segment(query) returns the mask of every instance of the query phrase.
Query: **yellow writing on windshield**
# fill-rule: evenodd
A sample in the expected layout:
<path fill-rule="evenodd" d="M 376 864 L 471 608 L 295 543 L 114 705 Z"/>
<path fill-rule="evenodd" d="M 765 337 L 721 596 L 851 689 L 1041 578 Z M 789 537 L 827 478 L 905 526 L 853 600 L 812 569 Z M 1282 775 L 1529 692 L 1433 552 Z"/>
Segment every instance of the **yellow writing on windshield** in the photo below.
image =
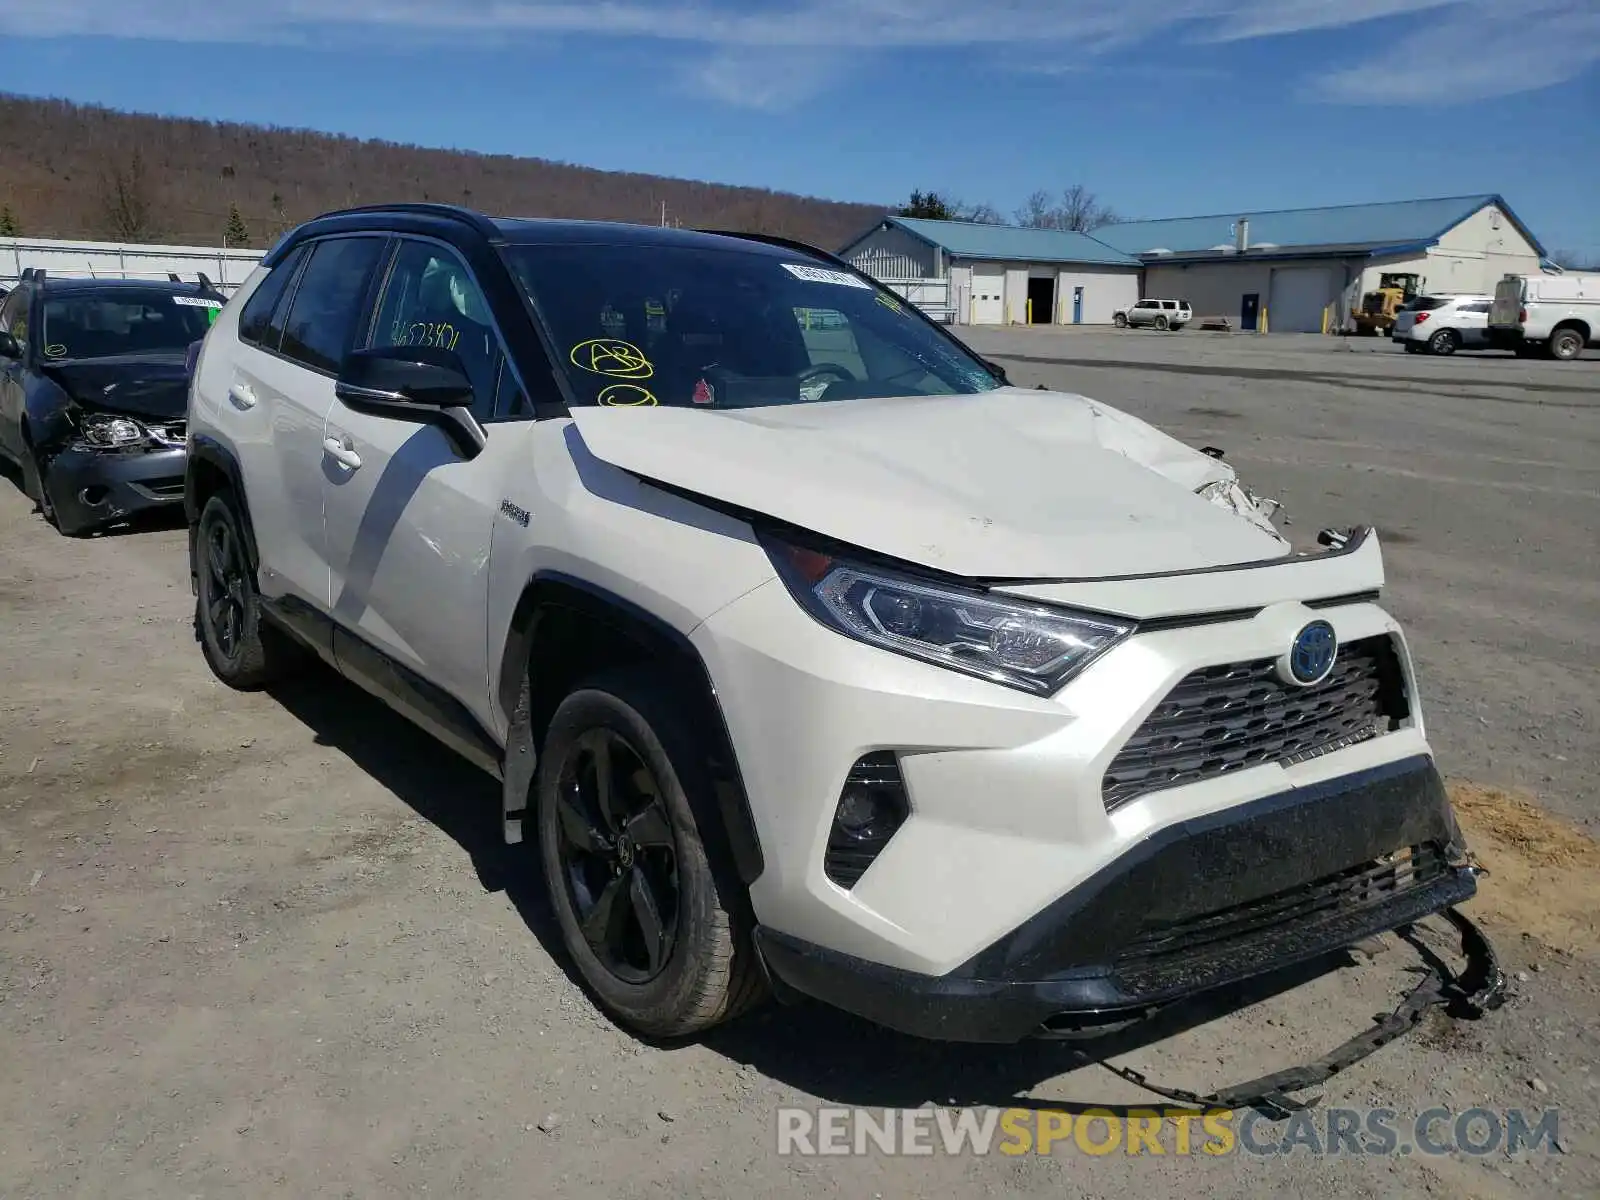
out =
<path fill-rule="evenodd" d="M 648 379 L 654 374 L 653 367 L 642 350 L 630 343 L 619 339 L 601 338 L 583 342 L 574 347 L 570 356 L 572 363 L 581 369 L 605 376 L 627 379 Z"/>

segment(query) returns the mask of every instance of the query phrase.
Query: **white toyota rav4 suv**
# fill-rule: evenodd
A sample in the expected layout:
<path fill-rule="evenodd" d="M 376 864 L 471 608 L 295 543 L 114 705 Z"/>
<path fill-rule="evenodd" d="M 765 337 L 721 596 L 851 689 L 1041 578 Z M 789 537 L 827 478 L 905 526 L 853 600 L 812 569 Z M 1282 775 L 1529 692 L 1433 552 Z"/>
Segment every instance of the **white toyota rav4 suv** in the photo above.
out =
<path fill-rule="evenodd" d="M 503 782 L 504 832 L 545 880 L 566 947 L 600 1007 L 641 1035 L 688 1035 L 736 1014 L 767 994 L 812 996 L 923 1037 L 1004 1042 L 1151 1010 L 1454 908 L 1476 881 L 1430 750 L 1402 631 L 1378 602 L 1384 568 L 1371 529 L 1326 535 L 1322 548 L 1294 552 L 1226 462 L 1083 396 L 1022 389 L 912 307 L 836 258 L 784 239 L 582 222 L 503 221 L 440 205 L 330 213 L 289 233 L 225 307 L 200 352 L 190 395 L 187 492 L 197 636 L 214 674 L 238 689 L 262 687 L 319 657 Z"/>

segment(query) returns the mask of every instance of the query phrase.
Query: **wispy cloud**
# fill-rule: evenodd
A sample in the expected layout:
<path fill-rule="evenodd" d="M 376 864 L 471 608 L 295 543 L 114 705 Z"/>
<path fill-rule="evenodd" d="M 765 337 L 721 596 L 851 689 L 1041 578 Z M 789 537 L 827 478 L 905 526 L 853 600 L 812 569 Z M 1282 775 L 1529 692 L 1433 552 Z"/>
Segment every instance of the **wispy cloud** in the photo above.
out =
<path fill-rule="evenodd" d="M 681 73 L 685 83 L 721 101 L 768 109 L 794 105 L 835 81 L 858 54 L 959 47 L 988 50 L 997 59 L 1019 61 L 1019 69 L 1063 73 L 1157 45 L 1169 59 L 1175 46 L 1240 42 L 1356 27 L 1369 36 L 1370 50 L 1310 69 L 1300 82 L 1303 96 L 1335 103 L 1447 102 L 1533 89 L 1574 77 L 1600 60 L 1600 0 L 1107 0 L 523 0 L 141 0 L 6 0 L 0 8 L 0 33 L 31 37 L 102 36 L 164 40 L 338 44 L 343 40 L 491 41 L 509 44 L 608 39 L 664 41 L 697 46 L 704 52 Z"/>
<path fill-rule="evenodd" d="M 1374 105 L 1463 103 L 1527 91 L 1573 79 L 1600 62 L 1600 3 L 1595 0 L 1522 0 L 1519 5 L 1471 4 L 1396 39 L 1372 58 L 1307 81 L 1306 96 L 1338 103 Z"/>

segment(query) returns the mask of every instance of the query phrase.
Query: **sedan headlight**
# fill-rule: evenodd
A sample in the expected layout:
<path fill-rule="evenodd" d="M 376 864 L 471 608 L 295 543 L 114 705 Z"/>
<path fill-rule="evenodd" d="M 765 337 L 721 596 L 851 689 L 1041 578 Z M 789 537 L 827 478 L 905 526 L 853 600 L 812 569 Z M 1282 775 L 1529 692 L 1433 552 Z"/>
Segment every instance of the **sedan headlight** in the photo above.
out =
<path fill-rule="evenodd" d="M 1133 623 L 998 598 L 991 594 L 837 558 L 764 536 L 763 543 L 790 592 L 813 617 L 836 631 L 875 646 L 1038 695 L 1050 695 L 1133 631 Z"/>
<path fill-rule="evenodd" d="M 130 418 L 96 414 L 84 417 L 81 423 L 81 441 L 92 448 L 111 448 L 136 444 L 146 440 L 149 434 L 140 423 Z"/>

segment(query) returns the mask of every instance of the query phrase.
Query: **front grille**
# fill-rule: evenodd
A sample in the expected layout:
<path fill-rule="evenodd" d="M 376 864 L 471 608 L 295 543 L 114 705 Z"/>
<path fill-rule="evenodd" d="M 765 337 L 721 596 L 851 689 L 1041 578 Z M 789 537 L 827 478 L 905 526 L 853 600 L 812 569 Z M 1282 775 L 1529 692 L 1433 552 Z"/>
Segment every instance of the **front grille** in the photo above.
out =
<path fill-rule="evenodd" d="M 1324 682 L 1308 689 L 1287 685 L 1278 677 L 1273 659 L 1203 668 L 1190 674 L 1156 707 L 1112 761 L 1103 778 L 1103 801 L 1108 812 L 1146 794 L 1269 763 L 1289 765 L 1395 730 L 1410 715 L 1400 663 L 1392 638 L 1385 635 L 1348 643 L 1339 649 L 1334 669 Z"/>
<path fill-rule="evenodd" d="M 1114 965 L 1121 976 L 1138 977 L 1153 971 L 1167 974 L 1189 960 L 1226 958 L 1248 944 L 1277 931 L 1297 931 L 1311 937 L 1316 926 L 1323 921 L 1349 917 L 1365 909 L 1385 904 L 1414 890 L 1425 888 L 1443 878 L 1450 870 L 1443 844 L 1431 841 L 1319 879 L 1308 884 L 1217 911 L 1146 929 L 1118 952 Z"/>

